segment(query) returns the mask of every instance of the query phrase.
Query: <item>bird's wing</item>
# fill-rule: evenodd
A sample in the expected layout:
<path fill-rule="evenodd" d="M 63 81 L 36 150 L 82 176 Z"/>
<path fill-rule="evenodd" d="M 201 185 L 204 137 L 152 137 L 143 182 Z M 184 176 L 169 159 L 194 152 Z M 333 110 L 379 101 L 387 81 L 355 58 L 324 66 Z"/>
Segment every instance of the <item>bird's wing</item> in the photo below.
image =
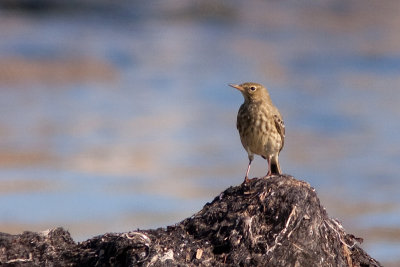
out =
<path fill-rule="evenodd" d="M 281 137 L 282 143 L 280 150 L 282 150 L 283 146 L 284 146 L 285 130 L 285 126 L 283 121 L 280 115 L 276 114 L 272 117 L 274 117 L 274 120 L 276 128 Z"/>

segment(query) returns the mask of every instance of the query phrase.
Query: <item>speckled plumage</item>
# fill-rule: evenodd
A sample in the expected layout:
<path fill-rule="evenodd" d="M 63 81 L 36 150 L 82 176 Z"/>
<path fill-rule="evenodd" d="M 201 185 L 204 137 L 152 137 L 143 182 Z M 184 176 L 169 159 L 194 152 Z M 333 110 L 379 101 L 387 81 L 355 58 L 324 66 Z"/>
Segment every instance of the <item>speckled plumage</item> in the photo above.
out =
<path fill-rule="evenodd" d="M 242 144 L 248 154 L 249 160 L 248 168 L 246 174 L 245 181 L 248 181 L 248 175 L 251 163 L 254 158 L 254 154 L 260 155 L 268 161 L 269 169 L 267 175 L 276 174 L 281 174 L 278 156 L 284 145 L 285 129 L 282 117 L 278 110 L 273 104 L 266 88 L 260 84 L 254 83 L 244 83 L 240 85 L 229 85 L 241 91 L 245 100 L 239 110 L 237 118 L 237 126 Z"/>

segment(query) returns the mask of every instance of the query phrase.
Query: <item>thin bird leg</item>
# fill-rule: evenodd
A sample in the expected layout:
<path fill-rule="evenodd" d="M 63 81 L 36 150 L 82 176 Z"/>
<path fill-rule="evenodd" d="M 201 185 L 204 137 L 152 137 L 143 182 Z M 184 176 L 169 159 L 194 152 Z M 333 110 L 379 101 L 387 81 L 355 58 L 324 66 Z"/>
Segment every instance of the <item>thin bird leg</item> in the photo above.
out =
<path fill-rule="evenodd" d="M 250 180 L 248 177 L 248 176 L 250 169 L 252 161 L 252 159 L 249 159 L 248 169 L 247 167 L 247 169 L 245 178 L 244 183 L 248 183 Z"/>
<path fill-rule="evenodd" d="M 269 156 L 267 157 L 268 167 L 268 172 L 266 176 L 267 177 L 271 176 L 272 175 L 271 166 L 271 156 Z"/>

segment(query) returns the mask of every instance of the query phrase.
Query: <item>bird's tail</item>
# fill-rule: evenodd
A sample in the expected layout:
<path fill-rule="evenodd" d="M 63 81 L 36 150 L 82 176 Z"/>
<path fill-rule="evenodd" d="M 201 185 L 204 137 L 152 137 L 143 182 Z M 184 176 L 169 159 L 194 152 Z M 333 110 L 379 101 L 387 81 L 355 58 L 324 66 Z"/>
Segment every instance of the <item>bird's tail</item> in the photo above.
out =
<path fill-rule="evenodd" d="M 271 174 L 273 174 L 280 175 L 281 173 L 280 165 L 279 163 L 278 156 L 275 156 L 271 158 L 270 169 Z"/>

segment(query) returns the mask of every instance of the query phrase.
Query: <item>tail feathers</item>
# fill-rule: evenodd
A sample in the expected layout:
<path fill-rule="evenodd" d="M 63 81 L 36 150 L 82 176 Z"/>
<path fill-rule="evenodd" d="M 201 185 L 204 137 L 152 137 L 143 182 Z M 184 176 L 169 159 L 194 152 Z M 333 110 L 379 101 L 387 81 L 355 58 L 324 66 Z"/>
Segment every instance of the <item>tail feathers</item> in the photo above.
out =
<path fill-rule="evenodd" d="M 273 174 L 280 175 L 281 173 L 280 165 L 279 164 L 278 157 L 276 156 L 277 157 L 273 157 L 271 158 L 270 167 L 270 173 Z"/>

